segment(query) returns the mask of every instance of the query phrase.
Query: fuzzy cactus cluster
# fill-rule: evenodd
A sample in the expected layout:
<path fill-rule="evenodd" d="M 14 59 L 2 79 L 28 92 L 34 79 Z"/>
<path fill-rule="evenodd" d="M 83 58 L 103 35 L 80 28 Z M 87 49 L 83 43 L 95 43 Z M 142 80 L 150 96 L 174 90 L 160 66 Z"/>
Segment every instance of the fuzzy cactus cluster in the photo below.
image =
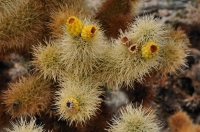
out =
<path fill-rule="evenodd" d="M 2 58 L 6 55 L 15 52 L 19 54 L 29 54 L 29 64 L 31 68 L 29 74 L 9 83 L 7 89 L 1 91 L 1 102 L 4 106 L 3 110 L 10 118 L 14 129 L 5 128 L 6 131 L 13 132 L 32 132 L 57 131 L 55 127 L 50 130 L 47 127 L 49 122 L 41 120 L 42 124 L 37 124 L 36 120 L 41 118 L 56 119 L 58 124 L 61 122 L 66 126 L 70 127 L 75 126 L 80 132 L 79 126 L 84 131 L 84 126 L 88 125 L 101 111 L 106 95 L 106 89 L 131 88 L 133 90 L 140 89 L 137 84 L 144 85 L 148 80 L 156 75 L 162 75 L 173 74 L 185 67 L 188 54 L 188 40 L 184 32 L 166 26 L 157 18 L 150 15 L 141 17 L 137 16 L 137 9 L 139 0 L 105 0 L 96 12 L 91 12 L 85 1 L 81 0 L 0 0 L 0 53 Z M 104 129 L 99 131 L 118 132 L 158 132 L 162 125 L 157 118 L 154 110 L 149 105 L 145 107 L 141 104 L 134 106 L 133 102 L 127 102 L 127 106 L 125 106 L 120 110 L 119 114 L 108 120 Z M 67 131 L 67 128 L 60 130 L 59 131 Z M 17 123 L 12 122 L 18 119 Z"/>
<path fill-rule="evenodd" d="M 173 114 L 173 115 L 169 117 L 169 125 L 172 132 L 199 132 L 200 130 L 200 125 L 193 123 L 193 121 L 192 121 L 187 113 L 183 111 L 180 111 Z"/>

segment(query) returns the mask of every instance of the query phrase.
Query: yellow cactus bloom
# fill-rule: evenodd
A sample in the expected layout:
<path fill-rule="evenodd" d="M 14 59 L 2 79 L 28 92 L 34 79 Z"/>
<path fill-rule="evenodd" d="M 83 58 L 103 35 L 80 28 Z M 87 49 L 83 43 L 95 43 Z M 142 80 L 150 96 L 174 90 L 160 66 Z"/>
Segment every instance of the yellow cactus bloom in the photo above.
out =
<path fill-rule="evenodd" d="M 75 36 L 76 36 L 80 35 L 83 27 L 83 23 L 77 18 L 74 16 L 70 16 L 72 17 L 69 17 L 66 23 L 67 29 L 70 35 Z"/>
<path fill-rule="evenodd" d="M 65 111 L 69 114 L 74 114 L 79 110 L 79 106 L 77 100 L 73 98 L 65 98 L 62 102 L 61 107 L 62 111 Z"/>
<path fill-rule="evenodd" d="M 151 42 L 147 42 L 146 44 L 142 46 L 141 53 L 142 51 L 142 56 L 147 59 L 151 59 L 157 55 L 158 53 L 159 47 L 157 43 Z"/>
<path fill-rule="evenodd" d="M 85 40 L 89 41 L 97 34 L 98 30 L 96 26 L 92 25 L 87 25 L 89 26 L 84 26 L 81 34 L 81 37 Z"/>

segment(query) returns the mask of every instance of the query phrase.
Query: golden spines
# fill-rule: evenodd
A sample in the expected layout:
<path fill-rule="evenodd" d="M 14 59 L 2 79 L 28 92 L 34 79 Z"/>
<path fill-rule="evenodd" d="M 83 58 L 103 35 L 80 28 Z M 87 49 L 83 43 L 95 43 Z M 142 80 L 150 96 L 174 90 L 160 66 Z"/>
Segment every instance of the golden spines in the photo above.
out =
<path fill-rule="evenodd" d="M 60 117 L 58 118 L 60 119 L 69 121 L 69 125 L 76 124 L 81 124 L 83 125 L 87 123 L 92 117 L 96 116 L 96 114 L 99 108 L 102 101 L 100 97 L 103 93 L 99 87 L 95 84 L 88 80 L 81 81 L 76 79 L 69 79 L 68 77 L 68 80 L 64 81 L 60 84 L 61 89 L 55 93 L 57 96 L 55 98 L 56 102 L 55 104 L 57 108 L 57 112 Z"/>
<path fill-rule="evenodd" d="M 6 128 L 4 129 L 8 132 L 43 132 L 45 131 L 42 125 L 37 125 L 36 122 L 36 118 L 32 117 L 31 118 L 29 122 L 27 119 L 23 119 L 21 116 L 21 118 L 14 123 L 15 122 L 11 122 L 12 126 L 12 129 L 8 128 Z"/>
<path fill-rule="evenodd" d="M 62 62 L 60 58 L 60 52 L 59 54 L 60 49 L 55 41 L 51 41 L 49 42 L 45 41 L 46 45 L 47 46 L 45 46 L 40 43 L 37 47 L 35 45 L 33 48 L 33 59 L 32 63 L 35 67 L 34 70 L 39 72 L 46 80 L 46 78 L 53 79 L 55 82 L 64 72 L 64 68 L 62 64 Z"/>
<path fill-rule="evenodd" d="M 168 120 L 169 126 L 172 132 L 194 132 L 194 127 L 192 122 L 190 118 L 187 114 L 188 113 L 182 112 L 184 111 L 180 111 L 176 113 L 169 117 L 169 122 Z"/>
<path fill-rule="evenodd" d="M 14 83 L 10 83 L 8 90 L 7 90 L 3 92 L 3 104 L 4 102 L 6 108 L 6 112 L 10 114 L 12 119 L 13 118 L 24 116 L 30 116 L 30 117 L 37 114 L 40 115 L 41 112 L 47 110 L 50 104 L 50 101 L 52 96 L 51 89 L 50 90 L 52 83 L 51 85 L 50 81 L 45 80 L 39 76 L 38 75 L 34 75 L 30 76 L 30 75 L 26 77 L 22 77 L 19 81 Z"/>
<path fill-rule="evenodd" d="M 156 119 L 156 115 L 154 111 L 151 108 L 147 109 L 146 109 L 141 106 L 140 106 L 136 108 L 129 104 L 124 108 L 120 110 L 120 116 L 119 118 L 115 118 L 115 116 L 112 120 L 112 125 L 109 126 L 108 132 L 155 132 L 159 131 L 160 127 L 159 124 L 160 124 L 158 120 Z"/>

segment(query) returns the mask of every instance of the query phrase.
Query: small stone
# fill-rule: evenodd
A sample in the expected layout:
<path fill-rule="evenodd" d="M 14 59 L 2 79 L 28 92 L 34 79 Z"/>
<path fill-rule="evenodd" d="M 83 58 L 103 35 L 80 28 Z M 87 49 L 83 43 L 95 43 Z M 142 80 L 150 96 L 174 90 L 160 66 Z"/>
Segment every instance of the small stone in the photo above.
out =
<path fill-rule="evenodd" d="M 169 11 L 166 9 L 159 9 L 158 12 L 160 15 L 160 16 L 164 17 L 169 16 Z"/>

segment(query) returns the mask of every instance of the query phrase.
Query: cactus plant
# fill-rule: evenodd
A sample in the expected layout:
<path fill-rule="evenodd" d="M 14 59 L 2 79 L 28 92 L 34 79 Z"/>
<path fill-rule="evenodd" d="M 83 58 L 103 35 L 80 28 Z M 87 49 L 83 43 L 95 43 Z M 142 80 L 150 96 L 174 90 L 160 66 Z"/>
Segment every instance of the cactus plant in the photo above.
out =
<path fill-rule="evenodd" d="M 43 10 L 41 1 L 33 1 L 35 0 L 22 1 L 18 2 L 14 0 L 12 1 L 8 1 L 8 3 L 7 4 L 3 6 L 3 11 L 1 15 L 0 22 L 0 44 L 1 44 L 0 48 L 1 54 L 5 54 L 9 52 L 15 51 L 19 51 L 23 49 L 30 49 L 30 47 L 38 42 L 38 40 L 42 40 L 42 36 L 44 35 L 40 34 L 44 31 L 44 27 L 42 19 L 44 18 L 44 10 Z M 0 5 L 3 5 L 2 1 L 1 3 Z M 8 12 L 6 13 L 3 12 Z"/>
<path fill-rule="evenodd" d="M 10 83 L 8 90 L 4 91 L 3 98 L 3 102 L 6 106 L 6 112 L 10 114 L 12 118 L 14 118 L 24 116 L 30 116 L 30 117 L 37 114 L 40 115 L 40 111 L 41 112 L 47 109 L 50 105 L 51 95 L 52 97 L 51 88 L 51 83 L 48 81 L 43 81 L 45 80 L 36 75 L 33 76 L 26 77 L 22 77 L 19 81 L 14 83 Z"/>
<path fill-rule="evenodd" d="M 73 79 L 68 79 L 67 81 L 63 81 L 60 85 L 61 85 L 61 89 L 60 90 L 56 92 L 56 98 L 55 96 L 56 104 L 55 102 L 57 109 L 58 107 L 58 114 L 60 115 L 60 119 L 67 120 L 68 120 L 70 125 L 72 125 L 72 123 L 79 124 L 84 124 L 89 120 L 94 117 L 99 108 L 100 104 L 102 101 L 103 100 L 99 97 L 103 94 L 103 92 L 98 86 L 98 85 L 91 83 L 93 82 L 87 81 L 84 80 L 84 81 Z"/>
<path fill-rule="evenodd" d="M 135 108 L 131 105 L 127 105 L 125 108 L 120 111 L 120 117 L 118 118 L 113 118 L 113 123 L 108 130 L 108 132 L 144 132 L 155 132 L 159 131 L 160 128 L 159 123 L 156 119 L 155 115 L 151 109 L 143 109 L 142 106 L 140 106 L 137 108 Z"/>
<path fill-rule="evenodd" d="M 79 130 L 84 127 L 90 127 L 90 122 L 94 118 L 103 117 L 105 111 L 101 111 L 102 107 L 106 104 L 105 100 L 107 94 L 113 87 L 117 91 L 118 88 L 131 88 L 128 90 L 136 90 L 132 93 L 136 98 L 127 99 L 128 105 L 120 111 L 119 117 L 113 118 L 108 126 L 100 126 L 108 129 L 100 130 L 95 129 L 92 131 L 127 132 L 157 132 L 160 128 L 159 122 L 156 118 L 156 113 L 150 108 L 144 108 L 142 105 L 142 99 L 144 107 L 150 107 L 155 93 L 153 86 L 145 86 L 151 83 L 150 80 L 156 74 L 163 75 L 172 74 L 186 66 L 186 58 L 188 55 L 188 48 L 189 42 L 184 32 L 167 27 L 163 23 L 150 14 L 143 17 L 136 16 L 136 12 L 139 0 L 105 0 L 96 12 L 89 13 L 84 0 L 20 0 L 19 3 L 15 0 L 8 0 L 4 1 L 0 0 L 0 54 L 6 54 L 13 51 L 19 52 L 23 50 L 30 52 L 30 74 L 21 78 L 19 81 L 13 80 L 9 83 L 8 88 L 2 91 L 2 102 L 5 106 L 4 110 L 12 119 L 17 118 L 21 118 L 21 122 L 15 125 L 13 122 L 13 130 L 5 129 L 8 131 L 43 131 L 43 128 L 38 125 L 35 119 L 31 118 L 30 124 L 25 120 L 23 122 L 21 117 L 34 117 L 42 120 L 45 112 L 51 116 L 44 115 L 45 121 L 57 127 L 53 130 L 67 131 L 73 129 L 72 131 Z M 139 107 L 133 107 L 133 103 L 140 103 Z M 198 126 L 195 126 L 195 130 L 198 130 Z M 81 129 L 83 131 L 89 129 Z M 108 112 L 107 115 L 112 114 Z"/>

